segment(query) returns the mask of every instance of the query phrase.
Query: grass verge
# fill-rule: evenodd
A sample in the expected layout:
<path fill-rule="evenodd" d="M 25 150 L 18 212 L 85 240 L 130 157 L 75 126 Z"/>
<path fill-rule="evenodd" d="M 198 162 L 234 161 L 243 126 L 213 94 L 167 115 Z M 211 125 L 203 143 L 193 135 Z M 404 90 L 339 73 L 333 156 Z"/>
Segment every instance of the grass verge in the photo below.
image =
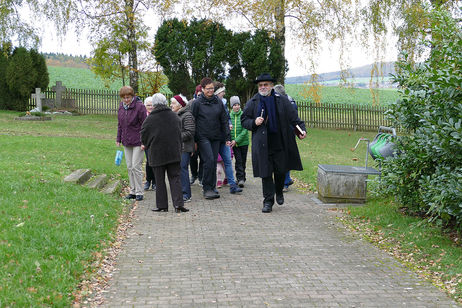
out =
<path fill-rule="evenodd" d="M 306 187 L 310 191 L 316 191 L 317 173 L 318 164 L 342 165 L 361 166 L 365 166 L 365 155 L 367 148 L 366 142 L 361 142 L 358 147 L 354 152 L 350 150 L 356 145 L 359 138 L 363 137 L 372 140 L 376 133 L 374 132 L 353 132 L 341 130 L 332 130 L 308 129 L 307 136 L 304 140 L 298 140 L 299 151 L 304 169 L 303 171 L 294 171 L 290 173 L 299 180 L 299 184 Z M 368 166 L 374 166 L 375 162 L 369 157 Z M 301 184 L 300 181 L 305 184 Z"/>
<path fill-rule="evenodd" d="M 123 203 L 116 196 L 108 196 L 86 187 L 63 182 L 63 178 L 73 170 L 81 168 L 89 168 L 96 174 L 104 173 L 116 178 L 126 178 L 125 172 L 121 175 L 121 168 L 114 165 L 115 148 L 114 144 L 115 118 L 99 117 L 54 117 L 53 121 L 41 122 L 14 121 L 16 113 L 0 112 L 0 143 L 2 147 L 0 154 L 0 202 L 1 206 L 0 225 L 0 306 L 34 307 L 39 306 L 71 306 L 73 295 L 79 282 L 93 271 L 91 263 L 101 257 L 101 252 L 109 245 L 114 236 L 118 219 L 124 208 Z"/>
<path fill-rule="evenodd" d="M 412 217 L 404 214 L 392 198 L 383 198 L 373 197 L 365 206 L 348 208 L 347 215 L 342 216 L 341 220 L 352 230 L 359 233 L 365 238 L 381 249 L 386 251 L 418 274 L 420 277 L 431 280 L 434 285 L 442 289 L 460 303 L 462 303 L 462 250 L 460 237 L 454 234 L 450 234 L 443 231 L 438 227 L 419 217 Z"/>

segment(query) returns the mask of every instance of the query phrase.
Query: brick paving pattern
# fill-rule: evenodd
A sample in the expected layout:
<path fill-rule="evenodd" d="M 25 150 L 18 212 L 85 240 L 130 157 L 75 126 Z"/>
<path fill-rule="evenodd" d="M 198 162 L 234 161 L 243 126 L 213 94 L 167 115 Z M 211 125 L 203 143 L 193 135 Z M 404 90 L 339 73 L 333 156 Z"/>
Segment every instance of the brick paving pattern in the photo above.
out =
<path fill-rule="evenodd" d="M 302 194 L 293 189 L 285 195 L 285 204 L 281 206 L 275 205 L 271 214 L 261 213 L 262 202 L 261 181 L 250 175 L 243 192 L 239 195 L 230 195 L 228 185 L 220 189 L 221 199 L 204 200 L 197 182 L 193 186 L 193 201 L 185 205 L 191 212 L 178 214 L 174 212 L 170 202 L 169 213 L 155 213 L 150 210 L 154 207 L 155 192 L 146 192 L 144 201 L 138 203 L 134 225 L 117 259 L 116 270 L 104 295 L 104 307 L 449 307 L 460 307 L 457 303 L 426 281 L 420 279 L 384 252 L 348 232 L 335 218 L 335 214 L 314 200 L 312 195 Z"/>

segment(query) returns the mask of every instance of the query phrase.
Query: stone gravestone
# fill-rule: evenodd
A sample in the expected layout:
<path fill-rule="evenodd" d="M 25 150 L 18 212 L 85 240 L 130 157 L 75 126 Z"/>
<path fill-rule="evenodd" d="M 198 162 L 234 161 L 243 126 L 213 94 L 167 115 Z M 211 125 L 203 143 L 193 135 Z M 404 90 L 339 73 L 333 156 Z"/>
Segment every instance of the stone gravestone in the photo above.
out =
<path fill-rule="evenodd" d="M 32 94 L 32 98 L 35 99 L 36 103 L 36 110 L 37 108 L 39 112 L 42 112 L 42 99 L 46 98 L 44 93 L 41 93 L 41 89 L 40 88 L 36 88 L 36 93 Z"/>
<path fill-rule="evenodd" d="M 56 95 L 55 102 L 55 107 L 59 109 L 60 108 L 62 108 L 62 97 L 66 90 L 66 87 L 62 85 L 62 82 L 60 81 L 56 81 L 56 85 L 52 87 L 52 90 L 55 91 Z"/>

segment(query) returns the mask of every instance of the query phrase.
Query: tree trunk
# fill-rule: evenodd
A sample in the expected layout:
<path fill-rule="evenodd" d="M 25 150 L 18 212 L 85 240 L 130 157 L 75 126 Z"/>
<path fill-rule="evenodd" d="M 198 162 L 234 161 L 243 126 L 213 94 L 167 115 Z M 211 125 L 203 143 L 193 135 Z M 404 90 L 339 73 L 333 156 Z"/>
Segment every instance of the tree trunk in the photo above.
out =
<path fill-rule="evenodd" d="M 136 34 L 135 19 L 134 4 L 134 0 L 125 0 L 126 6 L 127 30 L 127 39 L 129 43 L 130 47 L 129 54 L 129 75 L 130 85 L 134 90 L 135 94 L 139 93 L 138 92 L 138 80 L 137 57 L 137 49 Z"/>
<path fill-rule="evenodd" d="M 122 85 L 125 86 L 125 68 L 122 62 L 122 55 L 120 51 L 118 52 L 119 54 L 119 58 L 118 56 L 120 71 L 121 69 Z"/>
<path fill-rule="evenodd" d="M 275 39 L 279 44 L 281 47 L 282 55 L 285 60 L 285 4 L 286 0 L 279 0 L 279 5 L 275 10 L 275 23 L 276 21 L 275 30 Z M 284 84 L 285 74 L 285 70 L 283 67 L 280 75 L 282 76 L 282 77 L 280 81 L 283 85 Z"/>

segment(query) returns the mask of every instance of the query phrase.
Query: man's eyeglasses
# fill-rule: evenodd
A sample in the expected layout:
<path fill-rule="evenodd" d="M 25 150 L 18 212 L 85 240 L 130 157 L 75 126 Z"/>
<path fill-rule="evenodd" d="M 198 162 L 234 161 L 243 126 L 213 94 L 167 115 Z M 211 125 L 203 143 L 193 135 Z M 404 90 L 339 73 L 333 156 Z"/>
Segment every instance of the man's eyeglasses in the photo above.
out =
<path fill-rule="evenodd" d="M 203 90 L 208 91 L 212 91 L 215 89 L 213 87 L 209 88 L 211 87 L 207 88 L 203 88 Z"/>
<path fill-rule="evenodd" d="M 267 87 L 271 86 L 271 83 L 264 82 L 266 83 L 261 82 L 259 83 L 258 84 L 259 89 L 261 87 Z"/>

